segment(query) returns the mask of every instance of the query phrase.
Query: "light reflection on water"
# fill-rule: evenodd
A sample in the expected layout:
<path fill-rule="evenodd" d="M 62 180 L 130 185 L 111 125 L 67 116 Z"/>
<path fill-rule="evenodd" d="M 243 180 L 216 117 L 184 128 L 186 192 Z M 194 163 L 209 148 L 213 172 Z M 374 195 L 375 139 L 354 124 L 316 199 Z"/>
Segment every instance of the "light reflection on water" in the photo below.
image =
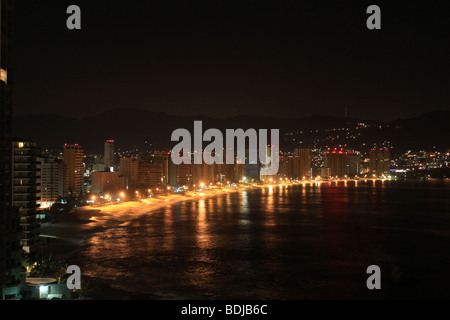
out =
<path fill-rule="evenodd" d="M 448 275 L 450 240 L 450 182 L 375 182 L 369 180 L 336 184 L 310 184 L 290 186 L 273 186 L 262 189 L 255 189 L 180 202 L 130 219 L 130 212 L 115 212 L 114 221 L 119 223 L 102 222 L 109 228 L 93 235 L 79 257 L 83 272 L 97 281 L 129 293 L 128 298 L 146 297 L 152 294 L 164 298 L 262 299 L 342 298 L 403 297 L 408 295 L 430 297 L 449 296 Z M 365 286 L 367 267 L 373 264 L 382 266 L 385 284 L 381 293 L 369 292 Z M 394 266 L 398 266 L 413 287 L 403 290 L 402 283 L 390 283 L 389 275 Z M 127 298 L 122 291 L 120 298 Z"/>

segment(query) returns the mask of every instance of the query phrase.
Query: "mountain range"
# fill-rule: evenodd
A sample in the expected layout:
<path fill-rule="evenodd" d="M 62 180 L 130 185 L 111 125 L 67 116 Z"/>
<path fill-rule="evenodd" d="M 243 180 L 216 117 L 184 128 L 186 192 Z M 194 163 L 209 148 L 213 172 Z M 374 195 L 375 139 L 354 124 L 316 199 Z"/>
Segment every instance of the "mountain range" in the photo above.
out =
<path fill-rule="evenodd" d="M 450 148 L 450 110 L 442 110 L 425 113 L 413 118 L 399 119 L 391 122 L 373 121 L 361 119 L 332 117 L 326 116 L 312 116 L 294 119 L 286 119 L 255 116 L 236 116 L 224 119 L 201 116 L 180 116 L 129 108 L 120 108 L 82 119 L 69 118 L 56 115 L 41 115 L 18 116 L 13 118 L 13 132 L 16 137 L 37 141 L 41 147 L 46 149 L 61 150 L 64 143 L 77 143 L 83 146 L 87 152 L 96 153 L 103 153 L 103 141 L 110 139 L 116 140 L 117 147 L 124 150 L 137 149 L 170 149 L 175 143 L 170 141 L 173 130 L 180 128 L 185 128 L 192 132 L 195 119 L 203 121 L 203 131 L 209 128 L 226 129 L 236 129 L 241 128 L 245 130 L 251 128 L 280 129 L 281 146 L 293 147 L 292 141 L 284 141 L 285 133 L 292 132 L 319 130 L 354 126 L 361 122 L 376 127 L 384 128 L 382 133 L 370 139 L 388 140 L 399 150 L 410 150 L 437 148 L 446 150 Z"/>

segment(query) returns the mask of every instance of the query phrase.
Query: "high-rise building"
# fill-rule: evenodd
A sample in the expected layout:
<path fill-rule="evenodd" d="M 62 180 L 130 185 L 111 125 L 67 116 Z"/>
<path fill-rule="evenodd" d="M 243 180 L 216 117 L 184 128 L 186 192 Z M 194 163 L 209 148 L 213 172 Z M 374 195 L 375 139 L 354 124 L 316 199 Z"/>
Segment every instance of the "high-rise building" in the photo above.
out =
<path fill-rule="evenodd" d="M 185 164 L 183 163 L 179 165 L 176 165 L 176 185 L 181 186 L 186 186 L 190 187 L 194 184 L 193 180 L 193 176 L 192 172 L 193 168 L 193 164 Z"/>
<path fill-rule="evenodd" d="M 136 157 L 125 157 L 124 158 L 120 158 L 119 177 L 123 177 L 124 183 L 124 187 L 127 189 L 133 188 L 137 187 L 138 183 L 139 163 Z"/>
<path fill-rule="evenodd" d="M 120 190 L 120 185 L 119 172 L 114 172 L 106 171 L 104 172 L 93 172 L 92 175 L 92 190 L 91 188 L 92 193 L 99 194 L 105 192 L 112 192 Z"/>
<path fill-rule="evenodd" d="M 215 182 L 216 168 L 216 164 L 214 164 L 214 163 L 210 165 L 204 162 L 200 164 L 192 164 L 192 170 L 193 184 L 199 185 L 203 184 L 204 185 L 208 185 Z"/>
<path fill-rule="evenodd" d="M 277 165 L 272 163 L 272 158 L 274 158 L 276 154 L 279 154 L 279 148 L 274 145 L 268 145 L 266 148 L 266 154 L 265 159 L 260 159 L 260 161 L 262 161 L 260 168 L 261 168 L 260 175 L 260 180 L 263 181 L 268 181 L 272 179 L 277 179 L 278 177 L 279 171 L 279 157 L 274 161 L 278 161 L 278 171 L 274 174 L 268 174 L 262 169 L 267 169 Z"/>
<path fill-rule="evenodd" d="M 111 171 L 110 168 L 106 164 L 102 163 L 96 163 L 92 164 L 92 171 L 95 172 L 95 171 L 100 172 Z"/>
<path fill-rule="evenodd" d="M 359 163 L 360 159 L 357 153 L 353 152 L 346 151 L 342 150 L 337 150 L 329 151 L 325 152 L 324 168 L 329 169 L 329 175 L 332 177 L 337 177 L 341 178 L 347 176 L 353 176 L 359 174 Z"/>
<path fill-rule="evenodd" d="M 375 148 L 370 151 L 370 169 L 371 173 L 376 175 L 379 176 L 390 173 L 390 150 L 387 148 Z"/>
<path fill-rule="evenodd" d="M 279 173 L 278 176 L 283 179 L 285 178 L 294 179 L 299 179 L 308 178 L 312 176 L 311 167 L 312 169 L 311 153 L 311 149 L 307 148 L 294 148 L 294 156 L 285 155 L 281 156 L 280 159 Z"/>
<path fill-rule="evenodd" d="M 115 141 L 113 140 L 107 140 L 104 144 L 104 162 L 107 166 L 109 168 L 114 167 L 115 164 L 114 159 L 114 145 Z"/>
<path fill-rule="evenodd" d="M 12 205 L 20 211 L 20 244 L 24 252 L 28 253 L 34 253 L 39 243 L 39 234 L 40 226 L 36 218 L 36 211 L 37 203 L 40 199 L 40 177 L 38 171 L 38 165 L 37 158 L 39 149 L 36 142 L 23 140 L 13 140 L 12 165 Z"/>
<path fill-rule="evenodd" d="M 12 206 L 12 183 L 11 168 L 12 164 L 11 153 L 12 146 L 11 127 L 12 97 L 12 54 L 11 50 L 12 38 L 12 0 L 0 0 L 0 299 L 21 299 L 20 291 L 21 283 L 20 277 L 21 259 L 21 248 L 19 244 L 19 238 L 20 218 L 18 210 L 14 210 Z"/>
<path fill-rule="evenodd" d="M 236 183 L 244 178 L 245 170 L 245 164 L 240 162 L 236 162 L 234 165 L 234 179 Z"/>
<path fill-rule="evenodd" d="M 163 186 L 165 186 L 169 184 L 169 169 L 170 153 L 165 152 L 161 151 L 162 152 L 156 152 L 153 154 L 149 156 L 144 156 L 140 158 L 141 161 L 152 162 L 150 163 L 158 164 L 162 166 L 162 170 Z"/>
<path fill-rule="evenodd" d="M 174 163 L 173 162 L 170 157 L 170 153 L 169 152 L 168 159 L 168 177 L 167 182 L 168 180 L 168 185 L 173 186 L 179 186 L 178 181 L 178 175 L 177 170 L 178 172 L 178 166 Z"/>
<path fill-rule="evenodd" d="M 68 186 L 70 195 L 79 195 L 83 193 L 84 173 L 85 170 L 83 161 L 84 157 L 84 153 L 82 147 L 77 144 L 71 144 L 73 145 L 66 144 L 64 147 L 64 162 L 67 168 Z"/>
<path fill-rule="evenodd" d="M 148 157 L 140 160 L 138 166 L 138 184 L 139 188 L 147 189 L 148 188 L 162 188 L 164 183 L 163 170 L 163 164 L 154 162 L 148 161 Z"/>
<path fill-rule="evenodd" d="M 294 150 L 295 164 L 297 176 L 299 179 L 305 177 L 312 177 L 312 150 L 309 148 L 295 148 Z"/>
<path fill-rule="evenodd" d="M 67 197 L 68 193 L 68 182 L 66 166 L 62 160 L 49 157 L 43 157 L 38 159 L 38 168 L 40 171 L 41 188 L 40 191 L 40 202 L 38 199 L 38 203 L 42 209 L 43 208 L 51 207 L 60 197 L 63 198 Z"/>

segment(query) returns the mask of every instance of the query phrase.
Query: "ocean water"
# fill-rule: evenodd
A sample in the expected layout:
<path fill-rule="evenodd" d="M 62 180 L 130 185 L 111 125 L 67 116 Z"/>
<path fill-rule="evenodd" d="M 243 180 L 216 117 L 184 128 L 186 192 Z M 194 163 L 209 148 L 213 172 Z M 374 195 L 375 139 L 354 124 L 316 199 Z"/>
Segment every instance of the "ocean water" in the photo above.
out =
<path fill-rule="evenodd" d="M 303 299 L 363 299 L 450 298 L 450 180 L 409 181 L 369 181 L 335 183 L 277 186 L 242 191 L 184 201 L 147 212 L 138 211 L 128 208 L 126 212 L 112 212 L 74 258 L 85 276 L 97 287 L 95 298 L 118 299 L 275 299 L 280 300 Z M 381 290 L 369 290 L 366 285 L 367 269 L 371 264 L 381 267 Z M 91 226 L 98 227 L 99 221 L 94 218 Z"/>

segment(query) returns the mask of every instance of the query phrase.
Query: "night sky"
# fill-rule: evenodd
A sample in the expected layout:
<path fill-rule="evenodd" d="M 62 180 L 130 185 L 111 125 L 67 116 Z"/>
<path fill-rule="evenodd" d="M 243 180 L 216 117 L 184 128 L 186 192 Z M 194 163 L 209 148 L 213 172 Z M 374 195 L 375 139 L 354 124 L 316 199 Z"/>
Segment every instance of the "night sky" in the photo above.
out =
<path fill-rule="evenodd" d="M 395 5 L 382 1 L 335 1 L 309 1 L 305 3 L 276 1 L 134 1 L 112 1 L 96 0 L 82 1 L 46 0 L 40 1 L 18 0 L 15 9 L 15 35 L 14 114 L 21 115 L 48 113 L 72 117 L 86 117 L 117 108 L 128 107 L 182 115 L 204 115 L 218 117 L 226 117 L 239 114 L 273 116 L 288 118 L 315 115 L 343 116 L 345 105 L 349 110 L 349 116 L 377 120 L 389 120 L 415 116 L 423 112 L 448 108 L 450 99 L 450 21 L 445 1 L 427 2 L 395 1 Z M 82 13 L 82 30 L 71 31 L 66 28 L 66 8 L 72 4 L 80 5 Z M 374 3 L 381 7 L 382 30 L 367 30 L 366 25 L 366 7 Z"/>

